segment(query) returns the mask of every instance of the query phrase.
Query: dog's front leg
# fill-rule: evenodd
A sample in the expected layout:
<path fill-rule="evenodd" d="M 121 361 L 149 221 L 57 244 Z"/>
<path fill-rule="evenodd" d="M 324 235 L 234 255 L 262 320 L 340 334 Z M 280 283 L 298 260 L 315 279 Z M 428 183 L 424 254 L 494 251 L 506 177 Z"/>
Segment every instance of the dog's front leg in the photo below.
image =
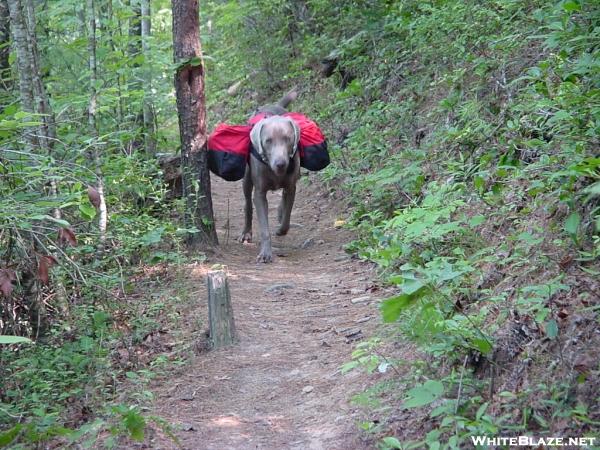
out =
<path fill-rule="evenodd" d="M 280 225 L 276 233 L 279 236 L 286 235 L 288 231 L 290 226 L 291 212 L 294 204 L 296 187 L 294 183 L 291 186 L 284 188 L 281 203 L 279 207 L 279 217 Z"/>
<path fill-rule="evenodd" d="M 268 221 L 268 204 L 266 194 L 265 192 L 255 189 L 254 194 L 254 204 L 256 211 L 260 229 L 261 249 L 256 262 L 261 262 L 268 263 L 272 261 L 272 256 L 271 239 Z"/>
<path fill-rule="evenodd" d="M 251 242 L 252 238 L 252 216 L 253 212 L 252 207 L 252 196 L 253 184 L 249 166 L 248 165 L 243 181 L 243 190 L 245 201 L 244 211 L 245 213 L 245 222 L 243 231 L 239 239 L 240 242 Z"/>

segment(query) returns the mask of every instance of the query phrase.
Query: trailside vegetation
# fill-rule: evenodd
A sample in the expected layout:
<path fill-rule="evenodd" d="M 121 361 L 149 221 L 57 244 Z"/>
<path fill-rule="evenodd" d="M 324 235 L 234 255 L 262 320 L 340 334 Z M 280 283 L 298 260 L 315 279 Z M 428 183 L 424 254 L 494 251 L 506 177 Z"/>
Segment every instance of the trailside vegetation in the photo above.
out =
<path fill-rule="evenodd" d="M 600 114 L 599 3 L 585 0 L 541 1 L 326 1 L 225 2 L 211 8 L 213 82 L 222 88 L 213 102 L 228 105 L 227 114 L 236 113 L 240 96 L 278 90 L 282 84 L 300 85 L 299 108 L 317 118 L 326 128 L 335 161 L 326 171 L 325 181 L 351 205 L 349 224 L 359 235 L 346 250 L 377 265 L 382 283 L 397 293 L 381 303 L 382 320 L 391 324 L 379 337 L 359 344 L 343 371 L 363 369 L 376 374 L 371 388 L 353 400 L 366 408 L 362 428 L 385 448 L 462 448 L 473 445 L 470 435 L 507 436 L 528 433 L 543 436 L 594 436 L 600 422 L 597 397 L 600 375 L 597 353 L 600 257 Z M 394 347 L 395 341 L 413 349 L 418 356 L 404 359 Z M 241 82 L 243 94 L 231 96 L 224 90 Z M 261 51 L 266 40 L 270 52 Z"/>

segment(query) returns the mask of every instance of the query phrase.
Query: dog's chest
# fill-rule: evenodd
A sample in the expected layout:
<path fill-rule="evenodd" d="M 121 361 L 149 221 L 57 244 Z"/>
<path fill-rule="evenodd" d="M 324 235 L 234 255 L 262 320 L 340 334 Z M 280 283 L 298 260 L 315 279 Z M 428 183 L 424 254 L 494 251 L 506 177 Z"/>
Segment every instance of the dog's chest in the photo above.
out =
<path fill-rule="evenodd" d="M 263 165 L 262 163 L 255 160 L 251 160 L 251 167 L 253 183 L 258 190 L 265 191 L 273 191 L 281 189 L 285 189 L 293 185 L 295 185 L 300 176 L 298 162 L 295 161 L 296 166 L 292 173 L 280 175 L 275 174 L 267 165 Z"/>

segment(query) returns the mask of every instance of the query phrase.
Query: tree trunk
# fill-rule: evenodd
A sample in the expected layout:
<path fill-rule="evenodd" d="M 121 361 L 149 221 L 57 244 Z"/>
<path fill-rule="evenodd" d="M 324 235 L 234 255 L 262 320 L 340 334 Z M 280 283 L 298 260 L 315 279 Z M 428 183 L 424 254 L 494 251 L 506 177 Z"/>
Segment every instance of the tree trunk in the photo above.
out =
<path fill-rule="evenodd" d="M 31 151 L 47 156 L 51 154 L 56 135 L 54 115 L 45 88 L 40 69 L 40 59 L 37 43 L 35 10 L 32 0 L 8 0 L 13 35 L 13 39 L 17 57 L 17 66 L 19 74 L 19 88 L 22 111 L 38 114 L 41 125 L 37 127 L 31 127 L 25 130 L 25 138 L 29 145 Z M 47 328 L 47 314 L 35 282 L 34 271 L 25 272 L 31 274 L 29 282 L 23 282 L 25 296 L 30 305 L 31 321 L 33 325 L 37 324 L 37 335 L 44 335 Z M 67 302 L 64 287 L 58 280 L 57 287 L 58 308 L 62 309 Z M 55 199 L 58 194 L 58 187 L 51 167 L 48 173 L 50 180 L 50 196 Z M 34 251 L 40 242 L 31 234 L 31 247 Z M 55 218 L 60 219 L 62 215 L 58 207 L 52 212 Z"/>
<path fill-rule="evenodd" d="M 123 113 L 124 109 L 121 82 L 122 75 L 116 70 L 115 76 L 115 80 L 117 88 L 118 104 L 115 110 L 118 128 L 121 129 L 123 122 Z M 114 27 L 109 27 L 108 32 L 109 40 L 109 44 L 112 52 L 117 53 L 117 47 L 115 44 L 115 31 Z M 107 19 L 110 23 L 115 19 L 113 16 L 113 4 L 112 0 L 108 0 L 107 5 Z M 117 19 L 117 30 L 121 31 L 121 24 L 120 19 Z"/>
<path fill-rule="evenodd" d="M 0 86 L 3 90 L 8 91 L 11 89 L 10 74 L 10 66 L 9 62 L 10 48 L 9 44 L 10 42 L 10 18 L 7 0 L 0 0 Z M 4 109 L 0 106 L 0 112 Z"/>
<path fill-rule="evenodd" d="M 9 10 L 13 42 L 13 46 L 15 50 L 19 81 L 19 89 L 21 108 L 24 112 L 34 113 L 34 100 L 32 74 L 31 73 L 32 64 L 31 60 L 32 56 L 30 52 L 28 33 L 22 7 L 20 0 L 7 0 Z M 33 149 L 37 146 L 36 132 L 34 127 L 29 127 L 24 130 L 24 135 L 27 141 Z"/>
<path fill-rule="evenodd" d="M 33 87 L 34 100 L 35 102 L 34 106 L 35 110 L 40 116 L 41 123 L 38 135 L 41 149 L 49 154 L 55 142 L 56 134 L 55 118 L 52 110 L 49 101 L 42 78 L 40 68 L 40 60 L 36 35 L 36 21 L 34 5 L 31 0 L 22 0 L 27 25 L 31 67 L 30 69 Z"/>
<path fill-rule="evenodd" d="M 177 66 L 175 77 L 175 84 L 181 143 L 183 195 L 186 199 L 186 226 L 194 226 L 200 231 L 189 235 L 187 245 L 191 248 L 218 243 L 215 229 L 206 148 L 207 139 L 206 128 L 206 116 L 204 90 L 204 70 L 199 35 L 199 13 L 198 0 L 172 0 L 173 22 L 174 59 Z"/>
<path fill-rule="evenodd" d="M 141 51 L 141 9 L 140 0 L 129 0 L 128 2 L 133 14 L 129 19 L 129 28 L 128 33 L 129 37 L 128 48 L 128 53 L 130 58 L 135 58 Z M 136 63 L 133 67 L 137 67 Z"/>
<path fill-rule="evenodd" d="M 94 138 L 92 153 L 95 168 L 96 180 L 96 189 L 100 201 L 98 209 L 99 217 L 99 233 L 98 256 L 101 256 L 104 252 L 105 247 L 108 216 L 104 192 L 104 188 L 102 168 L 98 138 L 98 127 L 96 118 L 97 92 L 96 88 L 97 82 L 96 38 L 96 21 L 95 4 L 94 0 L 87 0 L 88 24 L 88 49 L 90 80 L 90 99 L 88 111 L 88 122 L 91 134 Z"/>
<path fill-rule="evenodd" d="M 151 31 L 151 19 L 150 0 L 141 0 L 141 29 L 142 51 L 144 55 L 144 67 L 143 71 L 144 85 L 143 112 L 143 120 L 145 147 L 147 153 L 153 156 L 156 152 L 156 141 L 154 125 L 154 118 L 152 100 L 152 74 L 150 60 L 150 56 L 149 39 Z"/>

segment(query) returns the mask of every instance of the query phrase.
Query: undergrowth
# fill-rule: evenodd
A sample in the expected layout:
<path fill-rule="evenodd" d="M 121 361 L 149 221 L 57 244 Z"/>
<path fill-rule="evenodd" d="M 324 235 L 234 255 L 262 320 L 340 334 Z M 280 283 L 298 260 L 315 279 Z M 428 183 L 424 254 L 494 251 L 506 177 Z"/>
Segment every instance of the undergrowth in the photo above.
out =
<path fill-rule="evenodd" d="M 521 434 L 575 436 L 594 435 L 600 423 L 597 394 L 600 373 L 597 358 L 588 350 L 599 344 L 596 336 L 600 266 L 600 161 L 598 154 L 600 119 L 598 3 L 584 0 L 518 2 L 513 0 L 475 1 L 329 2 L 323 0 L 295 6 L 279 0 L 266 7 L 244 5 L 229 21 L 248 13 L 251 29 L 259 29 L 269 15 L 277 19 L 267 24 L 279 33 L 278 51 L 293 55 L 294 63 L 288 66 L 270 55 L 259 55 L 221 78 L 222 88 L 251 72 L 256 75 L 251 88 L 287 82 L 303 90 L 295 107 L 315 117 L 327 131 L 334 162 L 323 175 L 332 188 L 345 193 L 354 213 L 348 222 L 360 235 L 346 250 L 378 265 L 381 278 L 398 292 L 380 305 L 384 321 L 394 324 L 384 337 L 358 345 L 353 359 L 342 369 L 384 373 L 389 377 L 354 399 L 366 410 L 362 429 L 378 438 L 380 448 L 464 448 L 472 445 L 471 436 L 511 436 Z M 393 356 L 391 341 L 409 341 L 421 359 L 409 363 Z M 325 80 L 314 76 L 327 70 L 333 75 Z M 231 38 L 225 22 L 222 36 Z"/>

